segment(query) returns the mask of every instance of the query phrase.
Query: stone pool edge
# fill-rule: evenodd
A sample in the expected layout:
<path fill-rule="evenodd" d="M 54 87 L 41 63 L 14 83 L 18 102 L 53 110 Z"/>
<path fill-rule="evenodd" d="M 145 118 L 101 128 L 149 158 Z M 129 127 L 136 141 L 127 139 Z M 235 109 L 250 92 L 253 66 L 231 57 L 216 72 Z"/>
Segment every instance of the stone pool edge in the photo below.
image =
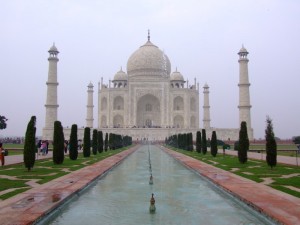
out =
<path fill-rule="evenodd" d="M 78 170 L 64 176 L 60 177 L 42 185 L 24 192 L 6 200 L 0 202 L 0 225 L 24 225 L 35 224 L 54 210 L 65 203 L 70 199 L 79 193 L 91 184 L 97 179 L 105 174 L 120 163 L 139 148 L 141 146 L 137 145 L 129 149 L 107 158 L 101 161 Z"/>
<path fill-rule="evenodd" d="M 169 149 L 163 146 L 159 146 L 162 150 L 172 157 L 179 161 L 184 165 L 203 176 L 238 199 L 246 203 L 257 211 L 262 213 L 281 224 L 285 224 L 289 225 L 300 224 L 300 199 L 279 191 L 267 186 L 236 175 L 227 171 L 214 167 L 201 161 Z"/>

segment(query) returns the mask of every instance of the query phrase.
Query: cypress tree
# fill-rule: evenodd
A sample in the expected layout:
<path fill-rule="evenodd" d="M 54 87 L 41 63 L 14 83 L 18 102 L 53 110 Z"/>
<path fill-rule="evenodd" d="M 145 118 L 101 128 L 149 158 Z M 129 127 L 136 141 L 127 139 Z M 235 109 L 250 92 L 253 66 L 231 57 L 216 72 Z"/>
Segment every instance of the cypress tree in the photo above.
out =
<path fill-rule="evenodd" d="M 244 164 L 245 163 L 247 162 L 247 153 L 249 149 L 249 141 L 247 131 L 247 125 L 245 121 L 242 121 L 241 124 L 241 126 L 239 134 L 239 143 L 238 156 L 240 163 Z"/>
<path fill-rule="evenodd" d="M 188 151 L 193 151 L 193 138 L 192 133 L 188 133 L 187 136 L 188 134 Z"/>
<path fill-rule="evenodd" d="M 124 146 L 128 146 L 132 144 L 132 137 L 126 135 L 126 136 L 123 137 L 123 142 Z"/>
<path fill-rule="evenodd" d="M 191 149 L 189 150 L 193 151 L 194 149 L 193 137 L 193 133 L 191 131 L 190 136 L 190 147 Z"/>
<path fill-rule="evenodd" d="M 211 155 L 214 157 L 216 157 L 218 151 L 217 140 L 216 132 L 214 131 L 213 130 L 212 134 L 210 146 L 212 147 L 210 147 L 211 149 Z"/>
<path fill-rule="evenodd" d="M 32 169 L 35 163 L 35 150 L 36 146 L 35 142 L 36 136 L 35 138 L 36 130 L 36 117 L 34 116 L 32 116 L 27 126 L 27 128 L 25 136 L 24 153 L 23 156 L 25 166 L 28 170 L 29 171 Z"/>
<path fill-rule="evenodd" d="M 201 137 L 201 132 L 199 131 L 197 131 L 196 136 L 196 151 L 199 153 L 201 153 L 201 140 L 202 142 Z"/>
<path fill-rule="evenodd" d="M 191 150 L 190 143 L 191 142 L 190 137 L 190 133 L 186 133 L 186 150 L 189 151 Z"/>
<path fill-rule="evenodd" d="M 178 144 L 177 148 L 181 149 L 182 147 L 182 135 L 180 132 L 178 135 Z"/>
<path fill-rule="evenodd" d="M 183 136 L 183 148 L 184 150 L 188 150 L 188 138 L 187 133 L 184 133 Z"/>
<path fill-rule="evenodd" d="M 104 146 L 104 150 L 107 151 L 108 149 L 108 133 L 105 134 Z"/>
<path fill-rule="evenodd" d="M 97 153 L 98 144 L 97 131 L 96 129 L 93 130 L 92 145 L 92 151 L 95 156 Z"/>
<path fill-rule="evenodd" d="M 177 148 L 178 148 L 178 137 L 175 133 L 174 138 L 174 147 Z"/>
<path fill-rule="evenodd" d="M 123 143 L 123 139 L 122 135 L 119 135 L 119 148 L 122 148 L 124 146 Z"/>
<path fill-rule="evenodd" d="M 89 127 L 85 127 L 84 132 L 83 148 L 83 156 L 86 157 L 90 157 L 91 152 L 90 148 L 91 148 L 90 128 Z"/>
<path fill-rule="evenodd" d="M 108 142 L 108 146 L 110 150 L 114 149 L 113 143 L 114 139 L 114 135 L 115 134 L 111 133 L 110 132 Z"/>
<path fill-rule="evenodd" d="M 64 160 L 64 137 L 63 128 L 60 121 L 55 121 L 54 124 L 53 145 L 53 163 L 56 164 L 62 164 Z"/>
<path fill-rule="evenodd" d="M 103 135 L 102 131 L 98 131 L 97 133 L 98 139 L 97 137 L 98 141 L 97 143 L 98 147 L 98 152 L 101 153 L 103 152 Z"/>
<path fill-rule="evenodd" d="M 71 128 L 70 140 L 69 145 L 69 158 L 72 160 L 76 160 L 78 156 L 78 144 L 77 129 L 77 125 L 75 124 L 73 124 Z"/>
<path fill-rule="evenodd" d="M 275 137 L 273 130 L 273 126 L 271 118 L 268 115 L 266 121 L 267 125 L 265 130 L 266 148 L 266 159 L 267 163 L 271 168 L 272 169 L 276 166 L 277 162 L 277 145 Z"/>
<path fill-rule="evenodd" d="M 202 129 L 202 144 L 201 142 L 202 148 L 202 153 L 205 155 L 207 152 L 207 145 L 206 134 L 206 130 L 204 129 Z"/>

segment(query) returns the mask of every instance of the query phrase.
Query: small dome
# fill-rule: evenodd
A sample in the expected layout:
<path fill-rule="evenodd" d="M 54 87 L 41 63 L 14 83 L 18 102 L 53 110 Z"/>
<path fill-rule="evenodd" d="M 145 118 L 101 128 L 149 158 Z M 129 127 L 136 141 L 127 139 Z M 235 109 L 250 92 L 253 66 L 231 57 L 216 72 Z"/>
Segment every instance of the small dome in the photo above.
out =
<path fill-rule="evenodd" d="M 176 70 L 176 71 L 171 74 L 170 79 L 172 81 L 184 81 L 184 79 L 181 73 L 177 71 L 177 67 Z"/>
<path fill-rule="evenodd" d="M 239 52 L 240 53 L 248 53 L 247 49 L 242 45 L 242 47 Z"/>
<path fill-rule="evenodd" d="M 128 60 L 127 65 L 127 72 L 129 77 L 146 75 L 147 76 L 164 76 L 169 77 L 170 75 L 171 69 L 171 65 L 168 57 L 159 48 L 150 42 L 150 38 L 148 36 L 148 41 L 132 54 Z"/>
<path fill-rule="evenodd" d="M 117 72 L 114 77 L 114 82 L 116 80 L 120 81 L 127 80 L 127 74 L 122 70 L 122 66 L 120 70 L 120 71 Z"/>
<path fill-rule="evenodd" d="M 94 87 L 92 83 L 90 82 L 88 86 L 89 88 L 93 88 Z"/>
<path fill-rule="evenodd" d="M 204 86 L 202 87 L 207 89 L 208 88 L 209 88 L 208 84 L 206 82 Z"/>
<path fill-rule="evenodd" d="M 55 44 L 54 42 L 51 48 L 50 48 L 48 52 L 57 52 L 58 53 L 59 52 L 55 45 Z"/>

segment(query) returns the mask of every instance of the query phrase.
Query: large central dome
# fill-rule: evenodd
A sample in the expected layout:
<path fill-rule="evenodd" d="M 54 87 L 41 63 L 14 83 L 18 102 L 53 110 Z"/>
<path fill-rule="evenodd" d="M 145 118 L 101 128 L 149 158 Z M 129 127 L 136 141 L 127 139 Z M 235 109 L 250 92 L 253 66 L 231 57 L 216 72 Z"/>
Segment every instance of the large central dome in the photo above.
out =
<path fill-rule="evenodd" d="M 150 38 L 148 36 L 148 41 L 132 54 L 128 60 L 127 65 L 127 73 L 129 77 L 142 76 L 158 76 L 169 77 L 170 75 L 171 69 L 171 65 L 168 57 L 159 48 L 150 42 Z"/>

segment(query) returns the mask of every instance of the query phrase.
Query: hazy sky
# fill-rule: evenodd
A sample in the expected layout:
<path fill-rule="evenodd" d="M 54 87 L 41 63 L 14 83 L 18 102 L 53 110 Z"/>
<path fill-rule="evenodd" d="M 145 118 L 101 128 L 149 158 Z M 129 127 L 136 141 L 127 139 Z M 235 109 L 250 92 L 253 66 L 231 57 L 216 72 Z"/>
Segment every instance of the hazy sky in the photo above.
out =
<path fill-rule="evenodd" d="M 0 15 L 1 36 L 0 34 L 1 50 L 0 63 L 1 75 L 0 114 L 8 118 L 8 127 L 0 132 L 0 136 L 24 136 L 31 115 L 37 116 L 37 135 L 41 135 L 45 122 L 46 83 L 48 74 L 48 51 L 54 41 L 60 53 L 58 67 L 58 118 L 64 126 L 70 126 L 75 123 L 85 127 L 87 96 L 87 86 L 91 81 L 94 85 L 94 126 L 97 127 L 97 84 L 102 78 L 106 84 L 121 67 L 126 70 L 127 61 L 131 54 L 147 41 L 147 29 L 151 30 L 151 41 L 166 53 L 171 61 L 172 71 L 177 67 L 184 77 L 191 81 L 196 77 L 201 86 L 200 99 L 200 127 L 202 127 L 203 111 L 203 87 L 206 81 L 210 88 L 211 126 L 222 128 L 239 128 L 238 97 L 239 67 L 237 53 L 243 44 L 249 52 L 249 71 L 252 125 L 255 138 L 264 138 L 265 122 L 267 114 L 273 119 L 275 135 L 281 138 L 289 138 L 300 134 L 300 106 L 299 102 L 300 82 L 300 0 L 294 0 L 184 0 L 73 0 L 29 0 L 1 0 Z"/>

